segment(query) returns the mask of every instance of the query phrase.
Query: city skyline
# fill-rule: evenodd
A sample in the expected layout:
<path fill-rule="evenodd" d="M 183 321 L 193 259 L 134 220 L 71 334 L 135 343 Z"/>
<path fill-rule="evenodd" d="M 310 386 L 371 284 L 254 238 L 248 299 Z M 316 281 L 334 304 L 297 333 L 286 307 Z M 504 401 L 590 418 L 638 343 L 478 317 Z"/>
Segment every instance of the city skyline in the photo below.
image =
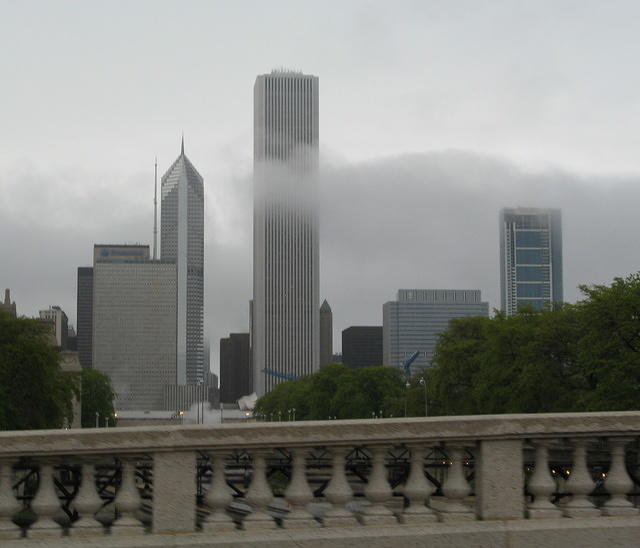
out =
<path fill-rule="evenodd" d="M 240 7 L 221 6 L 212 19 L 209 8 L 186 7 L 177 14 L 161 5 L 152 11 L 160 24 L 177 17 L 176 41 L 142 40 L 147 9 L 142 3 L 128 8 L 128 18 L 112 19 L 110 7 L 78 7 L 62 2 L 30 13 L 21 4 L 8 4 L 4 12 L 8 24 L 4 101 L 0 108 L 5 123 L 0 161 L 0 232 L 11 236 L 0 241 L 3 286 L 10 287 L 20 314 L 36 315 L 40 308 L 54 302 L 66 310 L 75 326 L 76 264 L 86 264 L 86 250 L 96 241 L 151 242 L 153 156 L 168 166 L 183 128 L 188 138 L 190 154 L 208 182 L 205 261 L 216 268 L 207 272 L 206 330 L 215 363 L 218 338 L 249 325 L 246 303 L 251 296 L 251 82 L 255 75 L 280 64 L 303 68 L 323 78 L 322 138 L 323 214 L 321 293 L 334 307 L 334 346 L 339 350 L 342 327 L 381 323 L 380 303 L 392 298 L 397 287 L 479 287 L 492 308 L 499 306 L 499 260 L 495 221 L 498 210 L 510 204 L 563 209 L 565 300 L 576 301 L 578 283 L 603 283 L 638 270 L 637 217 L 632 205 L 638 202 L 640 162 L 635 151 L 639 124 L 633 124 L 635 75 L 623 67 L 638 46 L 632 26 L 640 7 L 624 2 L 614 10 L 583 4 L 579 21 L 571 9 L 547 1 L 529 5 L 496 2 L 484 10 L 467 4 L 462 20 L 454 7 L 414 6 L 390 10 L 380 3 L 346 5 L 340 22 L 331 18 L 331 11 L 277 2 L 255 27 Z M 35 29 L 29 41 L 18 32 L 27 14 Z M 220 32 L 195 32 L 192 26 L 211 21 Z M 315 20 L 315 27 L 283 25 L 285 20 Z M 173 63 L 178 74 L 168 82 L 163 69 Z M 113 23 L 109 31 L 92 22 L 105 17 Z M 122 43 L 112 44 L 113 30 L 123 36 Z M 299 49 L 290 48 L 293 39 L 302 36 Z M 192 71 L 196 63 L 216 70 Z M 47 25 L 54 11 L 58 25 Z"/>

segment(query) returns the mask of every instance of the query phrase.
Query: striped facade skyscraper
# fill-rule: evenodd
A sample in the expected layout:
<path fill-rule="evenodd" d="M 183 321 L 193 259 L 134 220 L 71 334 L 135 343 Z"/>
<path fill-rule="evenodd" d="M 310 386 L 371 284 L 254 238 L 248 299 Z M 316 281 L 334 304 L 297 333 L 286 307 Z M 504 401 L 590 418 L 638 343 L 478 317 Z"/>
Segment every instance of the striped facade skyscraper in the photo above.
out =
<path fill-rule="evenodd" d="M 561 211 L 557 209 L 517 208 L 505 208 L 500 211 L 501 309 L 508 315 L 515 314 L 521 306 L 531 306 L 536 309 L 542 309 L 552 304 L 563 300 L 562 234 L 561 227 Z"/>
<path fill-rule="evenodd" d="M 184 153 L 184 138 L 179 156 L 161 179 L 161 261 L 166 262 L 175 262 L 177 267 L 177 303 L 176 384 L 181 385 L 196 383 L 204 378 L 203 300 L 204 292 L 204 194 L 203 179 Z"/>
<path fill-rule="evenodd" d="M 318 77 L 290 71 L 274 71 L 257 77 L 254 88 L 254 274 L 253 334 L 254 389 L 259 396 L 269 391 L 284 378 L 311 373 L 319 368 L 319 263 L 318 218 L 315 201 L 318 158 Z"/>

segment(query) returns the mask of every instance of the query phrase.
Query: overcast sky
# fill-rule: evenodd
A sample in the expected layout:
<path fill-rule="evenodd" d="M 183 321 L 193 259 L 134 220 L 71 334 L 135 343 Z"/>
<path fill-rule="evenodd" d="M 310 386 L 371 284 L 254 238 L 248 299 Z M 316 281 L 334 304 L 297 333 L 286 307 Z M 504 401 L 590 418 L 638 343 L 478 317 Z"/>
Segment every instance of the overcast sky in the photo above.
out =
<path fill-rule="evenodd" d="M 339 350 L 341 330 L 350 325 L 382 324 L 382 302 L 393 299 L 398 288 L 479 288 L 492 307 L 498 307 L 498 210 L 505 206 L 547 206 L 563 208 L 565 299 L 575 301 L 579 283 L 603 283 L 639 270 L 640 136 L 640 75 L 638 71 L 640 3 L 633 1 L 374 1 L 96 2 L 0 1 L 0 287 L 11 287 L 20 314 L 31 315 L 53 303 L 61 305 L 75 324 L 76 266 L 90 265 L 93 243 L 152 242 L 153 156 L 157 156 L 161 174 L 177 156 L 183 130 L 187 154 L 206 180 L 205 233 L 206 333 L 212 342 L 212 363 L 217 370 L 218 338 L 247 328 L 251 292 L 252 90 L 255 76 L 281 66 L 319 75 L 322 182 L 321 298 L 327 298 L 334 311 L 334 346 Z"/>

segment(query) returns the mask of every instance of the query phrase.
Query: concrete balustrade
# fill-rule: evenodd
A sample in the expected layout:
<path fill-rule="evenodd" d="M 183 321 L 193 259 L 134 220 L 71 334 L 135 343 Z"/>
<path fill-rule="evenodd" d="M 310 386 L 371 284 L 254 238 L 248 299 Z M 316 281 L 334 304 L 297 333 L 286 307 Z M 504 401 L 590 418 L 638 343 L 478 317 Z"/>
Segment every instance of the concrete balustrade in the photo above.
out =
<path fill-rule="evenodd" d="M 367 530 L 382 530 L 393 537 L 443 535 L 452 546 L 473 544 L 459 536 L 468 526 L 500 535 L 517 547 L 517 535 L 504 533 L 518 521 L 532 534 L 546 535 L 546 544 L 554 547 L 553 533 L 566 540 L 566 531 L 580 531 L 595 520 L 614 535 L 640 534 L 640 512 L 630 496 L 637 488 L 629 472 L 637 473 L 640 412 L 610 413 L 488 416 L 248 424 L 212 426 L 142 427 L 57 431 L 0 432 L 0 544 L 17 546 L 38 539 L 72 543 L 90 539 L 93 545 L 109 545 L 116 537 L 127 539 L 117 546 L 138 546 L 134 538 L 144 536 L 144 546 L 156 545 L 154 539 L 173 535 L 175 545 L 242 541 L 254 536 L 284 547 L 284 539 L 330 539 L 334 545 L 349 537 L 349 545 L 376 545 Z M 59 518 L 64 496 L 60 476 L 65 465 L 79 471 L 80 480 L 68 511 L 70 524 Z M 20 492 L 33 491 L 22 504 L 16 496 L 14 468 L 19 461 L 38 470 L 38 480 Z M 100 495 L 96 464 L 112 461 L 112 485 Z M 247 452 L 249 466 L 244 470 L 232 456 L 236 451 Z M 151 464 L 152 474 L 142 480 L 143 457 Z M 105 527 L 104 513 L 111 513 L 115 519 Z M 152 497 L 142 497 L 144 485 Z M 30 509 L 27 520 L 23 504 Z M 596 487 L 602 496 L 594 497 Z"/>

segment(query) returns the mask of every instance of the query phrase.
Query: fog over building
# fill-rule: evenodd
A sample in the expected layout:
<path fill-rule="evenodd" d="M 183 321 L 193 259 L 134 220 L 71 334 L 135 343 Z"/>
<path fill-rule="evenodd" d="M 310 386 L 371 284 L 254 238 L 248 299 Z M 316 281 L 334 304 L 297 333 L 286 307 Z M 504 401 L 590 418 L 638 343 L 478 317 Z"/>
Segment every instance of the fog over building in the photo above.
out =
<path fill-rule="evenodd" d="M 480 290 L 402 289 L 398 291 L 397 300 L 388 302 L 383 305 L 383 360 L 385 365 L 399 366 L 416 351 L 420 351 L 420 356 L 413 362 L 412 371 L 430 365 L 439 335 L 446 330 L 451 319 L 472 316 L 488 316 L 489 310 L 488 302 L 482 302 Z"/>
<path fill-rule="evenodd" d="M 274 71 L 257 77 L 254 88 L 254 173 L 253 292 L 252 337 L 254 368 L 254 389 L 259 396 L 270 391 L 282 378 L 264 373 L 264 369 L 281 374 L 298 376 L 313 372 L 319 368 L 319 265 L 318 220 L 315 198 L 315 178 L 318 162 L 318 77 L 290 71 Z"/>
<path fill-rule="evenodd" d="M 177 272 L 177 384 L 192 384 L 204 379 L 203 299 L 204 295 L 204 194 L 203 179 L 184 153 L 184 138 L 179 156 L 163 176 L 161 186 L 161 258 L 163 262 L 175 262 Z"/>
<path fill-rule="evenodd" d="M 501 308 L 508 316 L 516 313 L 521 306 L 528 305 L 541 310 L 552 303 L 563 301 L 562 231 L 561 226 L 561 211 L 557 209 L 519 208 L 503 208 L 500 213 L 500 262 Z"/>
<path fill-rule="evenodd" d="M 164 393 L 167 385 L 176 385 L 177 303 L 177 273 L 175 264 L 150 260 L 148 245 L 95 245 L 94 250 L 93 283 L 93 315 L 92 358 L 93 368 L 109 375 L 116 395 L 115 406 L 117 410 L 162 410 L 165 405 Z"/>

